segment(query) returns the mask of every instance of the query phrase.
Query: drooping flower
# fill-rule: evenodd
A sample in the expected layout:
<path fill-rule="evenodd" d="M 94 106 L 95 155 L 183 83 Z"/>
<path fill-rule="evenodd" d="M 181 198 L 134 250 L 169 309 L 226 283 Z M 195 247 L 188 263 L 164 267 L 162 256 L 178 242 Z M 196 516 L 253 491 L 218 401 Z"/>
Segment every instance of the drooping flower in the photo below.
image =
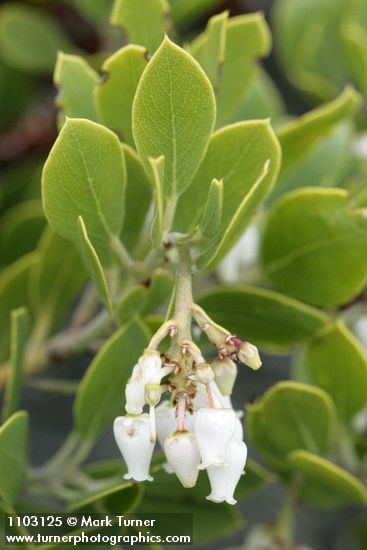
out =
<path fill-rule="evenodd" d="M 230 442 L 233 437 L 236 427 L 236 413 L 231 409 L 224 409 L 202 408 L 197 412 L 194 431 L 202 460 L 202 464 L 200 464 L 199 469 L 205 469 L 210 466 L 222 466 L 225 462 L 225 456 Z"/>
<path fill-rule="evenodd" d="M 211 493 L 206 498 L 214 502 L 219 503 L 224 501 L 233 506 L 237 502 L 233 496 L 235 489 L 244 470 L 247 456 L 247 445 L 242 441 L 238 441 L 232 440 L 229 445 L 225 458 L 225 464 L 221 466 L 208 466 L 207 471 L 211 487 Z"/>
<path fill-rule="evenodd" d="M 114 434 L 116 442 L 123 457 L 127 465 L 128 471 L 124 476 L 125 479 L 133 479 L 136 481 L 154 480 L 149 474 L 149 469 L 154 447 L 150 440 L 150 430 L 149 417 L 146 413 L 139 416 L 121 416 L 116 418 L 114 422 Z"/>
<path fill-rule="evenodd" d="M 156 408 L 156 415 L 157 437 L 160 446 L 163 450 L 165 441 L 172 433 L 176 431 L 177 426 L 176 413 L 176 407 L 169 401 L 165 401 Z M 185 426 L 188 431 L 194 431 L 195 412 L 192 414 L 186 413 L 185 418 Z"/>
<path fill-rule="evenodd" d="M 200 463 L 201 459 L 199 451 L 194 433 L 187 431 L 176 432 L 169 436 L 165 441 L 164 448 L 167 459 L 174 472 L 182 484 L 186 488 L 190 488 L 195 486 L 198 477 L 199 471 L 198 467 Z"/>

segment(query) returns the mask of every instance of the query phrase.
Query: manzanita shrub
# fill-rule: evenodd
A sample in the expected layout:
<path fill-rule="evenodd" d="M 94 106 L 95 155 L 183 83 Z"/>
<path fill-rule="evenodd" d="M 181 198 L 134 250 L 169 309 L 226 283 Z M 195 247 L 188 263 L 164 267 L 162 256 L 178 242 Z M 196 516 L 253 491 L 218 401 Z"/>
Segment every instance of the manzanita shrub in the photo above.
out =
<path fill-rule="evenodd" d="M 285 492 L 284 508 L 275 513 L 270 527 L 260 517 L 246 544 L 291 549 L 297 512 L 305 502 L 319 508 L 353 505 L 362 512 L 367 503 L 367 365 L 366 350 L 367 220 L 361 152 L 362 143 L 354 122 L 364 98 L 347 83 L 363 79 L 355 64 L 335 75 L 336 61 L 309 59 L 291 38 L 306 41 L 289 20 L 304 17 L 297 3 L 280 2 L 276 12 L 280 57 L 299 86 L 330 100 L 298 118 L 291 119 L 275 86 L 258 61 L 271 51 L 271 35 L 262 13 L 229 17 L 227 10 L 210 18 L 204 31 L 188 43 L 180 35 L 190 20 L 191 1 L 115 0 L 110 23 L 125 30 L 126 44 L 102 58 L 86 59 L 32 7 L 8 4 L 0 9 L 2 60 L 26 72 L 48 70 L 59 48 L 53 77 L 58 90 L 59 134 L 44 165 L 42 175 L 42 205 L 47 227 L 38 200 L 22 201 L 3 215 L 1 248 L 7 265 L 0 276 L 0 381 L 5 390 L 0 439 L 0 505 L 3 511 L 189 512 L 195 515 L 195 543 L 232 534 L 242 528 L 241 516 L 234 504 L 271 485 L 280 484 Z M 29 415 L 18 407 L 22 379 L 32 378 L 42 386 L 41 372 L 55 359 L 66 360 L 88 353 L 94 358 L 75 392 L 73 429 L 58 452 L 42 467 L 28 466 Z M 230 397 L 240 369 L 242 379 L 258 376 L 261 362 L 258 350 L 291 357 L 291 379 L 278 382 L 245 408 L 245 414 L 233 410 Z M 112 427 L 122 458 L 85 464 L 98 438 Z M 352 57 L 365 39 L 361 31 L 354 36 L 353 18 L 343 28 L 342 43 Z M 29 49 L 18 51 L 16 36 L 28 27 Z M 83 3 L 91 17 L 100 17 L 87 2 Z M 366 543 L 363 528 L 359 533 L 362 549 Z M 202 1 L 200 11 L 217 3 Z"/>

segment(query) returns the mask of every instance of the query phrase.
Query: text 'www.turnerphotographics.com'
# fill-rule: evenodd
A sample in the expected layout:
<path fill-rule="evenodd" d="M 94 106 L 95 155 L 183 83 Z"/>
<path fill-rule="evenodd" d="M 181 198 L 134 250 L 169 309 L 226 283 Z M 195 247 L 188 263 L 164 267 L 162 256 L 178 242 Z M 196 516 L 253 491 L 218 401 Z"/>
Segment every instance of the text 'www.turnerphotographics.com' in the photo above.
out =
<path fill-rule="evenodd" d="M 74 546 L 107 544 L 112 547 L 122 543 L 130 546 L 158 544 L 173 545 L 193 545 L 193 514 L 158 514 L 123 514 L 119 515 L 91 514 L 28 514 L 10 515 L 5 518 L 5 533 L 3 543 L 6 546 L 18 545 L 69 544 Z"/>

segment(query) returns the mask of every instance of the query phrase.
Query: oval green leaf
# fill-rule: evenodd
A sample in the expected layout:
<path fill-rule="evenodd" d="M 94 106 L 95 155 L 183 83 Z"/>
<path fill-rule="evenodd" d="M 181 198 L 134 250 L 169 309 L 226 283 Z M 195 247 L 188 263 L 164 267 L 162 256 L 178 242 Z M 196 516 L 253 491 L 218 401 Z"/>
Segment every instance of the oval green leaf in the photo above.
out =
<path fill-rule="evenodd" d="M 275 350 L 287 350 L 293 345 L 308 339 L 329 323 L 329 317 L 322 312 L 303 303 L 283 295 L 269 290 L 248 286 L 234 286 L 236 287 L 215 288 L 198 297 L 198 302 L 211 317 L 221 325 L 226 327 L 229 331 L 266 349 Z"/>
<path fill-rule="evenodd" d="M 341 419 L 348 420 L 367 404 L 367 360 L 365 352 L 358 341 L 340 320 L 323 331 L 308 343 L 302 354 L 302 362 L 314 383 L 325 390 L 331 397 L 335 404 L 337 412 Z"/>
<path fill-rule="evenodd" d="M 367 280 L 367 258 L 365 252 L 367 248 L 367 219 L 363 211 L 351 208 L 346 191 L 335 189 L 304 188 L 288 194 L 279 200 L 271 210 L 263 236 L 261 253 L 265 272 L 278 290 L 313 305 L 330 307 L 345 303 L 353 299 L 365 287 Z"/>
<path fill-rule="evenodd" d="M 279 382 L 266 392 L 262 398 L 254 404 L 247 406 L 247 427 L 249 437 L 256 447 L 273 467 L 281 471 L 287 470 L 288 466 L 285 460 L 286 455 L 293 450 L 303 449 L 318 454 L 323 455 L 329 450 L 335 430 L 335 410 L 332 402 L 327 393 L 318 388 L 294 382 Z"/>
<path fill-rule="evenodd" d="M 85 119 L 67 119 L 52 149 L 43 169 L 42 187 L 44 211 L 52 228 L 64 238 L 72 241 L 77 247 L 80 242 L 77 222 L 79 215 L 83 216 L 91 241 L 103 263 L 110 261 L 110 246 L 111 236 L 121 233 L 124 209 L 124 195 L 126 172 L 123 152 L 116 135 L 105 127 Z"/>
<path fill-rule="evenodd" d="M 298 450 L 291 453 L 287 458 L 292 469 L 302 481 L 299 490 L 301 498 L 315 505 L 328 507 L 343 506 L 350 504 L 367 504 L 367 489 L 365 485 L 353 475 L 331 462 L 309 452 L 301 450 Z"/>
<path fill-rule="evenodd" d="M 148 157 L 156 158 L 164 154 L 166 164 L 165 170 L 164 193 L 165 197 L 179 196 L 190 184 L 205 154 L 215 120 L 215 98 L 210 82 L 197 62 L 186 52 L 166 38 L 148 64 L 139 83 L 133 105 L 133 134 L 138 151 L 148 167 Z"/>

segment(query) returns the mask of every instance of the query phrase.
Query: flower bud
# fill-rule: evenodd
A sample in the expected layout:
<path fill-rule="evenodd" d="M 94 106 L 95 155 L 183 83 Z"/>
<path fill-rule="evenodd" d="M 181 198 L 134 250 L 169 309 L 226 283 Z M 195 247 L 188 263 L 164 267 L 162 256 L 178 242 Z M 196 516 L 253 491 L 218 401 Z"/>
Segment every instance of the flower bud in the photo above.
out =
<path fill-rule="evenodd" d="M 196 413 L 195 429 L 195 433 L 198 446 L 202 460 L 202 463 L 198 469 L 204 469 L 212 465 L 220 466 L 224 464 L 225 460 L 225 456 L 230 442 L 233 437 L 235 431 L 237 418 L 235 412 L 230 409 L 208 409 L 202 408 Z"/>
<path fill-rule="evenodd" d="M 124 479 L 134 479 L 135 481 L 154 480 L 149 474 L 149 469 L 154 446 L 150 441 L 150 428 L 148 415 L 144 414 L 137 417 L 124 416 L 117 417 L 114 422 L 114 434 L 116 442 L 123 457 L 127 465 L 128 473 L 124 475 Z"/>
<path fill-rule="evenodd" d="M 237 365 L 228 357 L 221 359 L 217 359 L 213 361 L 212 365 L 211 365 L 215 375 L 215 381 L 220 390 L 223 395 L 231 395 L 233 388 L 237 375 Z"/>
<path fill-rule="evenodd" d="M 145 385 L 145 402 L 150 406 L 156 406 L 159 402 L 161 398 L 162 393 L 162 389 L 160 385 L 158 384 L 154 384 L 150 383 Z"/>
<path fill-rule="evenodd" d="M 196 374 L 198 381 L 202 384 L 206 385 L 213 381 L 214 379 L 214 373 L 210 365 L 206 363 L 200 363 L 196 368 Z"/>
<path fill-rule="evenodd" d="M 194 433 L 186 431 L 182 432 L 176 432 L 167 438 L 164 445 L 164 448 L 167 459 L 174 472 L 184 487 L 190 488 L 195 486 L 199 472 L 198 468 L 201 459 Z"/>
<path fill-rule="evenodd" d="M 211 492 L 207 499 L 217 503 L 224 502 L 224 501 L 231 505 L 235 505 L 237 501 L 233 498 L 233 494 L 244 469 L 247 456 L 247 448 L 245 443 L 232 440 L 229 445 L 225 458 L 225 464 L 219 467 L 213 466 L 208 467 L 207 471 L 211 487 Z"/>
<path fill-rule="evenodd" d="M 257 370 L 262 364 L 258 351 L 257 347 L 247 342 L 243 342 L 237 351 L 237 356 L 240 361 L 252 369 Z"/>

